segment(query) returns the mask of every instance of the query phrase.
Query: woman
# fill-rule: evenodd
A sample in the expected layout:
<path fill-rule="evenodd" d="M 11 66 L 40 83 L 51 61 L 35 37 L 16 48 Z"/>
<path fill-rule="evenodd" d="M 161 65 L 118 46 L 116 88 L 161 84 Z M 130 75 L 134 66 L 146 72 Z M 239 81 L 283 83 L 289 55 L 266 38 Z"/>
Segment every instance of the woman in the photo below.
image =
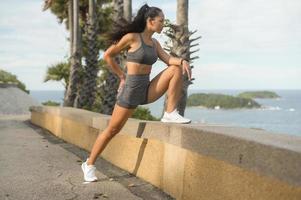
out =
<path fill-rule="evenodd" d="M 184 123 L 188 123 L 192 122 L 178 114 L 176 107 L 181 94 L 182 80 L 182 73 L 187 73 L 189 79 L 191 79 L 191 72 L 189 64 L 186 60 L 179 58 L 173 57 L 165 52 L 158 41 L 152 38 L 153 32 L 161 33 L 164 23 L 164 15 L 161 9 L 154 7 L 150 7 L 145 3 L 139 10 L 132 23 L 120 29 L 110 36 L 113 43 L 104 54 L 104 58 L 108 65 L 111 66 L 111 70 L 120 77 L 120 82 L 118 91 L 117 100 L 108 127 L 100 134 L 96 140 L 89 157 L 82 165 L 82 169 L 84 173 L 84 179 L 89 182 L 96 181 L 95 170 L 94 164 L 98 156 L 104 149 L 110 140 L 119 132 L 138 105 L 150 103 L 154 102 L 159 98 L 167 91 L 168 99 L 166 110 L 161 121 L 163 122 Z M 127 73 L 126 76 L 114 60 L 114 56 L 120 53 L 123 50 L 127 50 Z M 152 66 L 159 58 L 169 66 L 150 81 L 149 76 Z"/>

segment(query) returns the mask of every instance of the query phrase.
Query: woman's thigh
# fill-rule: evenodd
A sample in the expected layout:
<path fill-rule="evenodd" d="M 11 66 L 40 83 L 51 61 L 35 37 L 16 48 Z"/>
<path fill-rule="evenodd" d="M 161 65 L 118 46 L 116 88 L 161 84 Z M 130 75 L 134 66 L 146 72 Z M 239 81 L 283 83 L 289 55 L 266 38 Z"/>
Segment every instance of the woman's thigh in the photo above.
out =
<path fill-rule="evenodd" d="M 172 78 L 175 72 L 175 70 L 179 70 L 177 66 L 170 66 L 168 67 L 151 80 L 148 91 L 147 98 L 147 103 L 151 103 L 157 100 L 158 99 L 167 91 L 169 84 L 170 79 Z"/>
<path fill-rule="evenodd" d="M 116 129 L 118 130 L 122 128 L 128 119 L 132 114 L 135 109 L 130 109 L 122 107 L 117 104 L 116 103 L 108 126 L 108 127 L 115 130 Z"/>

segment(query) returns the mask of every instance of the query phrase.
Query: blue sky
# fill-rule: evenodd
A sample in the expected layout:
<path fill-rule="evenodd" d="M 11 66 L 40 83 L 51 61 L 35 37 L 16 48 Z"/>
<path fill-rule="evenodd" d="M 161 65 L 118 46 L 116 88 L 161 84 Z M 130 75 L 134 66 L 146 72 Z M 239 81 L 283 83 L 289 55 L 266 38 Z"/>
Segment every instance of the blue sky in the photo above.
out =
<path fill-rule="evenodd" d="M 189 0 L 189 25 L 191 30 L 199 30 L 196 34 L 202 36 L 199 46 L 200 50 L 197 54 L 200 58 L 194 63 L 193 76 L 196 79 L 189 89 L 301 89 L 301 22 L 301 1 L 297 0 L 248 0 L 244 1 L 238 0 Z M 42 83 L 48 66 L 67 59 L 69 51 L 69 44 L 66 39 L 68 35 L 64 26 L 58 23 L 56 17 L 48 11 L 42 13 L 41 9 L 43 4 L 42 0 L 13 0 L 9 1 L 0 1 L 0 68 L 16 75 L 26 85 L 29 90 L 63 90 L 63 85 L 58 82 L 52 82 Z M 134 14 L 143 3 L 162 8 L 167 18 L 175 22 L 176 1 L 168 0 L 154 1 L 143 1 L 133 0 L 133 8 Z M 158 62 L 153 67 L 152 77 L 165 68 L 164 63 Z M 163 42 L 166 38 L 162 35 L 155 34 L 156 38 Z"/>

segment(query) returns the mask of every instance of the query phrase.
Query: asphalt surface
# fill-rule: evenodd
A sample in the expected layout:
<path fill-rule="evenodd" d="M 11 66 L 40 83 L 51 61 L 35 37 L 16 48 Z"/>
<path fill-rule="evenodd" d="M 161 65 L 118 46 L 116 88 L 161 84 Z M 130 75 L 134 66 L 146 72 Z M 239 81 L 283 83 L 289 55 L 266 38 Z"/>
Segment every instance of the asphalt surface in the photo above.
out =
<path fill-rule="evenodd" d="M 88 152 L 64 141 L 56 137 L 47 131 L 30 123 L 30 115 L 20 115 L 10 116 L 0 115 L 0 200 L 65 200 L 98 199 L 134 200 L 139 199 L 155 200 L 174 199 L 156 187 L 128 173 L 100 158 L 96 162 L 97 173 L 96 174 L 99 180 L 97 182 L 89 183 L 84 182 L 81 164 L 88 156 Z"/>

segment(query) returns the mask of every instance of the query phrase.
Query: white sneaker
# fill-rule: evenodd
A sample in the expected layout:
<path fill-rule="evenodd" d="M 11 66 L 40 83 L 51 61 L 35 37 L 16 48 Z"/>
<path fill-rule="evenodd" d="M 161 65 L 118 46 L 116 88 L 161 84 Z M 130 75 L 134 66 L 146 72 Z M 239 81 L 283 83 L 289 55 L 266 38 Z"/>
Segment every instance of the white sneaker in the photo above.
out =
<path fill-rule="evenodd" d="M 81 167 L 84 174 L 84 180 L 88 182 L 98 181 L 97 180 L 97 178 L 95 174 L 96 169 L 95 165 L 87 165 L 88 160 L 87 158 L 86 162 L 82 163 Z"/>
<path fill-rule="evenodd" d="M 179 114 L 177 110 L 175 109 L 173 112 L 169 113 L 165 112 L 161 120 L 161 122 L 177 123 L 189 123 L 192 121 L 189 119 L 185 118 Z"/>

